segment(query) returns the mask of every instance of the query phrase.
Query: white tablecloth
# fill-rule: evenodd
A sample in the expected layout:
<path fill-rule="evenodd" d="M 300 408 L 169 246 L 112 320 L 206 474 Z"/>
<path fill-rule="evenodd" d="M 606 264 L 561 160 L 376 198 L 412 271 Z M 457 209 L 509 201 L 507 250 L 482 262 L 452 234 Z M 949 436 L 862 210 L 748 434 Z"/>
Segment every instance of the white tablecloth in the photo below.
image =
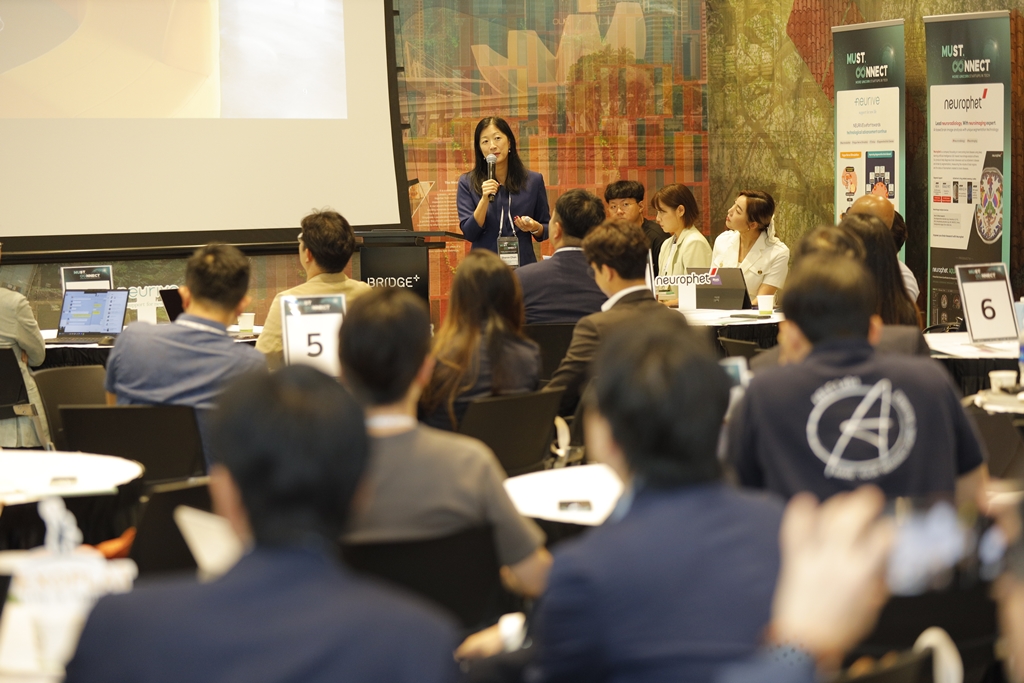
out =
<path fill-rule="evenodd" d="M 603 523 L 611 513 L 623 490 L 622 482 L 612 469 L 602 464 L 592 464 L 530 473 L 507 479 L 504 484 L 507 493 L 519 512 L 524 516 L 552 521 L 591 526 L 597 526 Z M 583 502 L 590 502 L 591 510 L 559 510 L 559 502 Z"/>
<path fill-rule="evenodd" d="M 49 451 L 3 450 L 0 454 L 0 504 L 10 505 L 34 502 L 51 495 L 64 496 L 76 496 L 115 493 L 117 487 L 142 476 L 144 469 L 140 463 L 118 457 L 71 452 Z"/>
<path fill-rule="evenodd" d="M 1018 342 L 1014 341 L 971 344 L 969 334 L 965 332 L 957 333 L 932 333 L 924 335 L 927 342 L 933 354 L 966 359 L 1015 359 L 1019 357 L 1019 347 Z"/>

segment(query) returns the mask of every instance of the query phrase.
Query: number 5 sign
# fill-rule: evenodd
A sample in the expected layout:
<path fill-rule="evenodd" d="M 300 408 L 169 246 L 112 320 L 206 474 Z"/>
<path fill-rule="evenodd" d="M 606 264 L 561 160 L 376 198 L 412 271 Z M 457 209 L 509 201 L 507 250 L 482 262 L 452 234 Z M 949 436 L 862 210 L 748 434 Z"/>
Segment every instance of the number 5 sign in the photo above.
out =
<path fill-rule="evenodd" d="M 283 334 L 284 362 L 289 365 L 298 364 L 310 365 L 333 377 L 340 377 L 341 373 L 339 354 L 339 333 L 345 311 L 345 295 L 327 295 L 323 296 L 284 296 L 280 299 Z"/>
<path fill-rule="evenodd" d="M 1006 268 L 1003 263 L 963 265 L 956 266 L 956 273 L 969 334 L 972 343 L 1006 340 L 1016 340 L 1018 336 L 1017 323 Z"/>

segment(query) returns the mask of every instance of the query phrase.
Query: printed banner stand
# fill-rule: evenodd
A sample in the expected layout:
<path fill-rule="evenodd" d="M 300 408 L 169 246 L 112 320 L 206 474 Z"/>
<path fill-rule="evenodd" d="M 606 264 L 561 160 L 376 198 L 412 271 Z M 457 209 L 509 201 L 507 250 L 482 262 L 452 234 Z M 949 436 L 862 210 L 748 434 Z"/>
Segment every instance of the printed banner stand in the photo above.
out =
<path fill-rule="evenodd" d="M 928 90 L 929 207 L 928 226 L 929 246 L 928 299 L 931 324 L 950 322 L 964 315 L 958 284 L 958 266 L 1002 262 L 1008 271 L 1010 211 L 1011 88 L 1010 79 L 1011 47 L 1009 11 L 925 17 Z"/>
<path fill-rule="evenodd" d="M 838 223 L 858 197 L 871 194 L 887 198 L 901 214 L 905 214 L 905 73 L 904 19 L 832 27 L 835 82 L 835 219 Z"/>
<path fill-rule="evenodd" d="M 283 330 L 282 338 L 285 364 L 289 365 L 300 364 L 310 365 L 333 377 L 341 377 L 339 350 L 339 333 L 346 309 L 345 295 L 328 295 L 324 296 L 281 296 L 281 315 Z"/>
<path fill-rule="evenodd" d="M 959 265 L 955 268 L 959 290 L 971 343 L 1018 340 L 1018 328 L 1006 266 L 1002 263 Z"/>

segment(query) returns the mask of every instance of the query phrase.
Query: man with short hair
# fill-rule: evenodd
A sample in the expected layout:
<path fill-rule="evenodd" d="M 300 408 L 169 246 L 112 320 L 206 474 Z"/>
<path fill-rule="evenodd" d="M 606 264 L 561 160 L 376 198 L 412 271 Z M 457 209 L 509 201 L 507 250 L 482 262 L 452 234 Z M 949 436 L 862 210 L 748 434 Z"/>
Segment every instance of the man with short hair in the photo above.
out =
<path fill-rule="evenodd" d="M 503 488 L 504 473 L 494 454 L 484 444 L 472 438 L 440 430 L 416 422 L 418 398 L 433 374 L 434 358 L 429 355 L 431 339 L 429 310 L 420 298 L 404 290 L 387 288 L 372 291 L 351 305 L 342 327 L 340 354 L 344 381 L 365 405 L 372 453 L 367 475 L 369 502 L 353 516 L 344 540 L 351 544 L 423 540 L 447 536 L 475 527 L 492 526 L 497 554 L 507 586 L 519 593 L 532 598 L 543 592 L 551 559 L 544 545 L 544 535 L 535 523 L 520 516 Z"/>
<path fill-rule="evenodd" d="M 186 263 L 185 286 L 179 289 L 184 311 L 172 324 L 158 325 L 137 322 L 130 325 L 119 335 L 107 361 L 105 385 L 107 404 L 185 405 L 196 408 L 201 431 L 206 435 L 206 411 L 213 407 L 218 394 L 230 380 L 249 371 L 266 370 L 266 361 L 260 353 L 247 344 L 235 342 L 227 333 L 227 328 L 248 305 L 251 298 L 247 295 L 250 276 L 250 261 L 236 248 L 227 244 L 212 243 L 196 250 Z"/>
<path fill-rule="evenodd" d="M 574 414 L 584 384 L 588 377 L 589 366 L 604 336 L 616 325 L 627 324 L 636 317 L 642 316 L 645 322 L 653 316 L 665 316 L 683 319 L 677 311 L 671 311 L 657 301 L 646 284 L 648 242 L 640 227 L 624 220 L 609 219 L 593 230 L 582 242 L 583 251 L 597 285 L 608 297 L 599 312 L 581 318 L 575 327 L 568 351 L 556 370 L 547 388 L 564 390 L 559 412 L 564 415 Z"/>
<path fill-rule="evenodd" d="M 608 335 L 595 360 L 595 377 L 586 408 L 587 458 L 609 465 L 625 483 L 625 490 L 608 522 L 585 535 L 562 543 L 557 549 L 548 588 L 535 609 L 532 635 L 537 654 L 526 680 L 550 683 L 565 681 L 709 681 L 719 665 L 755 652 L 768 621 L 779 562 L 778 537 L 783 505 L 775 498 L 738 491 L 724 482 L 716 453 L 720 427 L 729 402 L 730 382 L 713 355 L 680 314 L 650 317 L 641 325 L 617 328 Z"/>
<path fill-rule="evenodd" d="M 298 238 L 300 263 L 306 274 L 307 282 L 278 293 L 273 300 L 256 344 L 256 349 L 266 355 L 271 368 L 281 365 L 283 357 L 282 326 L 280 303 L 281 296 L 324 295 L 345 294 L 346 305 L 350 305 L 356 297 L 370 290 L 370 285 L 350 278 L 343 272 L 356 248 L 355 236 L 347 220 L 335 211 L 325 210 L 315 212 L 303 218 Z"/>
<path fill-rule="evenodd" d="M 591 230 L 605 220 L 605 210 L 599 198 L 582 189 L 572 189 L 559 196 L 549 225 L 550 239 L 556 249 L 551 258 L 516 268 L 515 272 L 522 286 L 526 324 L 555 323 L 576 323 L 581 317 L 598 311 L 607 297 L 597 286 L 587 272 L 588 267 L 582 251 L 581 242 Z"/>
<path fill-rule="evenodd" d="M 671 236 L 663 230 L 657 222 L 646 218 L 644 213 L 645 207 L 644 199 L 645 189 L 641 183 L 631 180 L 620 180 L 609 184 L 605 190 L 604 196 L 611 218 L 619 218 L 642 228 L 650 243 L 650 247 L 656 266 L 663 243 L 668 240 Z"/>
<path fill-rule="evenodd" d="M 294 366 L 273 374 L 255 373 L 238 380 L 223 395 L 213 424 L 215 464 L 210 473 L 210 494 L 214 508 L 251 550 L 220 578 L 205 584 L 189 578 L 153 582 L 129 594 L 103 597 L 91 613 L 67 672 L 67 682 L 259 681 L 440 682 L 454 680 L 456 674 L 451 655 L 455 634 L 452 623 L 432 608 L 346 570 L 336 559 L 335 543 L 345 524 L 368 457 L 368 441 L 359 404 L 334 380 L 307 366 Z"/>
<path fill-rule="evenodd" d="M 960 500 L 974 499 L 986 482 L 985 452 L 947 371 L 930 358 L 876 353 L 873 348 L 881 333 L 875 282 L 861 263 L 846 256 L 810 255 L 800 260 L 788 279 L 782 305 L 786 320 L 780 326 L 779 345 L 801 348 L 809 344 L 812 350 L 800 364 L 764 369 L 750 383 L 745 398 L 730 419 L 728 455 L 743 486 L 768 489 L 788 498 L 801 491 L 810 491 L 822 499 L 865 483 L 876 484 L 888 497 L 954 495 Z"/>

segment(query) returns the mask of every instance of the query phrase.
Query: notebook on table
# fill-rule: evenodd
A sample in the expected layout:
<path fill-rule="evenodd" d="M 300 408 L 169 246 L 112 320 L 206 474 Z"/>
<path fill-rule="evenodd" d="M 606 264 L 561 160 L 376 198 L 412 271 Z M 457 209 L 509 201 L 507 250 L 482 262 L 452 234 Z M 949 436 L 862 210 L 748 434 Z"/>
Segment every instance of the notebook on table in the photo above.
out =
<path fill-rule="evenodd" d="M 64 294 L 56 338 L 47 341 L 48 344 L 112 344 L 123 328 L 129 293 L 127 289 L 117 290 L 67 290 Z"/>

